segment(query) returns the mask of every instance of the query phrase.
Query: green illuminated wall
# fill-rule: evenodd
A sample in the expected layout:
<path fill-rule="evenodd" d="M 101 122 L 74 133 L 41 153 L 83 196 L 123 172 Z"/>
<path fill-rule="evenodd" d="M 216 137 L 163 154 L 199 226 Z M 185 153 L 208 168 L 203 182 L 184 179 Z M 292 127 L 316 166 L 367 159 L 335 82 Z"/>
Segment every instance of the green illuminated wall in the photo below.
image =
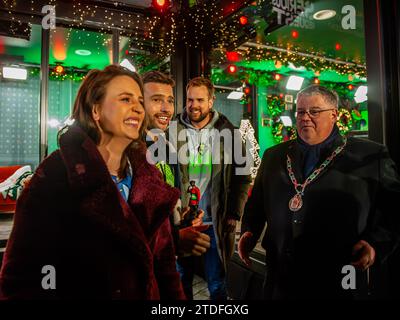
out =
<path fill-rule="evenodd" d="M 63 81 L 49 80 L 49 107 L 48 120 L 56 120 L 60 122 L 61 126 L 64 122 L 71 114 L 72 109 L 75 98 L 81 82 L 77 82 L 68 79 Z M 58 148 L 57 139 L 57 134 L 60 127 L 53 128 L 48 125 L 48 152 L 49 154 Z"/>
<path fill-rule="evenodd" d="M 263 119 L 270 117 L 267 112 L 267 88 L 259 86 L 258 89 L 258 108 L 257 112 L 258 122 L 258 142 L 260 146 L 259 153 L 261 158 L 265 150 L 275 145 L 276 143 L 273 138 L 271 126 L 267 126 L 263 125 Z"/>
<path fill-rule="evenodd" d="M 28 164 L 35 168 L 39 162 L 39 148 L 40 142 L 39 135 L 40 129 L 39 116 L 40 102 L 39 98 L 40 86 L 39 77 L 31 77 L 25 81 L 0 81 L 0 166 L 19 164 L 23 165 Z M 61 81 L 49 80 L 49 107 L 48 120 L 58 120 L 61 125 L 55 128 L 48 127 L 48 153 L 52 152 L 58 148 L 57 143 L 57 133 L 62 124 L 70 115 L 75 97 L 81 83 L 69 80 Z"/>
<path fill-rule="evenodd" d="M 40 86 L 39 77 L 31 78 L 25 81 L 14 81 L 0 80 L 0 166 L 19 165 L 30 165 L 33 169 L 39 164 L 39 146 L 40 142 L 39 137 L 40 128 L 39 123 L 39 108 L 40 102 L 39 98 Z"/>

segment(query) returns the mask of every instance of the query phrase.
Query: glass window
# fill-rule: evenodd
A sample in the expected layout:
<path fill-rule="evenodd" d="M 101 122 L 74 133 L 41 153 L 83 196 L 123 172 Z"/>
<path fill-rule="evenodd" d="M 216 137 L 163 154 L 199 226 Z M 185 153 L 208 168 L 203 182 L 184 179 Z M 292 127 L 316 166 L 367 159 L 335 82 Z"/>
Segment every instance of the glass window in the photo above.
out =
<path fill-rule="evenodd" d="M 30 165 L 33 170 L 39 164 L 39 135 L 40 129 L 39 120 L 40 98 L 40 80 L 39 76 L 41 55 L 41 26 L 37 25 L 33 25 L 27 29 L 26 38 L 22 38 L 17 34 L 14 36 L 0 36 L 0 71 L 2 75 L 0 77 L 0 166 L 23 165 Z"/>
<path fill-rule="evenodd" d="M 112 64 L 112 36 L 90 31 L 57 27 L 56 29 L 51 31 L 50 42 L 50 60 L 48 118 L 48 153 L 52 152 L 58 148 L 57 137 L 58 132 L 67 122 L 71 114 L 76 95 L 83 78 L 90 69 L 102 69 L 108 65 Z"/>
<path fill-rule="evenodd" d="M 296 136 L 295 120 L 296 104 L 296 95 L 299 90 L 311 84 L 318 83 L 336 91 L 340 97 L 338 126 L 342 133 L 368 137 L 368 129 L 367 86 L 364 25 L 363 0 L 337 1 L 315 0 L 311 1 L 268 0 L 250 4 L 233 16 L 229 25 L 226 21 L 223 34 L 217 41 L 212 56 L 212 79 L 216 85 L 233 86 L 255 86 L 257 93 L 257 101 L 250 102 L 257 108 L 249 108 L 257 111 L 252 115 L 253 123 L 257 128 L 261 156 L 267 148 Z M 245 95 L 242 99 L 248 99 Z"/>
<path fill-rule="evenodd" d="M 151 70 L 157 70 L 166 73 L 170 73 L 170 60 L 169 56 L 165 57 L 159 54 L 157 46 L 153 47 L 146 45 L 141 41 L 136 40 L 136 38 L 132 38 L 124 36 L 120 36 L 119 45 L 120 50 L 119 55 L 119 62 L 124 66 L 130 68 L 141 74 Z"/>

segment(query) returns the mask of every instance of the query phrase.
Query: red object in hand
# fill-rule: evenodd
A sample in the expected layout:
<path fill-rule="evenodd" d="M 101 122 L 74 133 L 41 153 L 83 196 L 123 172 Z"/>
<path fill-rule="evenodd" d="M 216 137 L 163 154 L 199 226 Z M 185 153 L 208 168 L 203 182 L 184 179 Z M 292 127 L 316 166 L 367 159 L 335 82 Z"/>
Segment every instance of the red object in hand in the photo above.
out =
<path fill-rule="evenodd" d="M 196 186 L 191 186 L 193 187 L 189 187 L 188 193 L 190 193 L 189 207 L 190 206 L 195 206 L 199 204 L 200 198 L 200 189 Z"/>

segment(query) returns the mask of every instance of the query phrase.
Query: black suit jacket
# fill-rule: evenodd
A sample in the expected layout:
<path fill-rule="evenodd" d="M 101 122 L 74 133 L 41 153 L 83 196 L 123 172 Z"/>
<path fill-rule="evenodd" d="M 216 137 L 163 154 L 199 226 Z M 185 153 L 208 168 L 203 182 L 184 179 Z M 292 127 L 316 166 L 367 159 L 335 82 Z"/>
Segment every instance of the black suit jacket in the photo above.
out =
<path fill-rule="evenodd" d="M 266 221 L 267 229 L 261 244 L 266 250 L 267 276 L 265 290 L 267 298 L 351 298 L 365 294 L 367 272 L 357 272 L 356 290 L 344 290 L 342 286 L 342 267 L 351 263 L 352 257 L 352 247 L 361 239 L 366 240 L 375 248 L 377 256 L 376 265 L 382 264 L 395 247 L 399 239 L 400 227 L 399 211 L 395 209 L 400 198 L 400 183 L 395 166 L 384 146 L 367 140 L 349 138 L 346 147 L 320 175 L 316 180 L 306 187 L 303 199 L 303 207 L 296 213 L 289 211 L 288 202 L 296 193 L 288 175 L 286 165 L 287 153 L 291 156 L 294 173 L 299 183 L 303 183 L 305 179 L 302 174 L 303 160 L 302 153 L 296 141 L 286 142 L 269 149 L 265 152 L 251 196 L 246 206 L 242 224 L 242 233 L 249 231 L 253 232 L 255 241 L 259 238 Z M 336 147 L 343 143 L 343 139 L 339 136 L 330 147 L 321 152 L 319 166 L 332 152 Z"/>

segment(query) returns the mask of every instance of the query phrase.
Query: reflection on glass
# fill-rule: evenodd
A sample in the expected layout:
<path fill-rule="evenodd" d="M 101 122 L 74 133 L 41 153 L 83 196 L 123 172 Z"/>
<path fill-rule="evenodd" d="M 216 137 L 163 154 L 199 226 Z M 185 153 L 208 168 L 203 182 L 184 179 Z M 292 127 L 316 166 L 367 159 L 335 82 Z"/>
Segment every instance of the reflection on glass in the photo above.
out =
<path fill-rule="evenodd" d="M 1 56 L 0 65 L 0 113 L 0 166 L 30 165 L 33 170 L 39 163 L 39 131 L 40 133 L 39 117 L 40 78 L 39 78 L 41 47 L 41 27 L 33 24 L 28 39 L 17 38 L 10 33 L 10 36 L 0 36 L 0 52 Z"/>
<path fill-rule="evenodd" d="M 48 153 L 50 153 L 58 148 L 57 139 L 57 134 L 60 129 L 68 123 L 76 95 L 83 78 L 90 69 L 102 69 L 112 63 L 112 39 L 111 35 L 106 35 L 94 32 L 74 29 L 57 28 L 51 32 L 50 43 L 49 105 L 48 118 Z"/>
<path fill-rule="evenodd" d="M 215 43 L 211 56 L 212 66 L 212 80 L 216 85 L 228 87 L 255 86 L 257 90 L 257 99 L 245 95 L 242 99 L 241 103 L 252 106 L 249 110 L 256 110 L 256 114 L 252 114 L 253 124 L 257 129 L 261 156 L 267 148 L 296 137 L 295 117 L 296 107 L 296 96 L 298 91 L 312 84 L 319 84 L 336 91 L 340 97 L 338 126 L 343 134 L 362 136 L 368 136 L 368 125 L 367 90 L 363 0 L 348 0 L 328 1 L 321 0 L 307 1 L 283 1 L 269 0 L 260 2 L 254 2 L 242 9 L 238 15 L 247 17 L 247 22 L 239 28 L 238 24 L 226 25 L 224 43 Z M 235 70 L 228 66 L 236 66 Z"/>

